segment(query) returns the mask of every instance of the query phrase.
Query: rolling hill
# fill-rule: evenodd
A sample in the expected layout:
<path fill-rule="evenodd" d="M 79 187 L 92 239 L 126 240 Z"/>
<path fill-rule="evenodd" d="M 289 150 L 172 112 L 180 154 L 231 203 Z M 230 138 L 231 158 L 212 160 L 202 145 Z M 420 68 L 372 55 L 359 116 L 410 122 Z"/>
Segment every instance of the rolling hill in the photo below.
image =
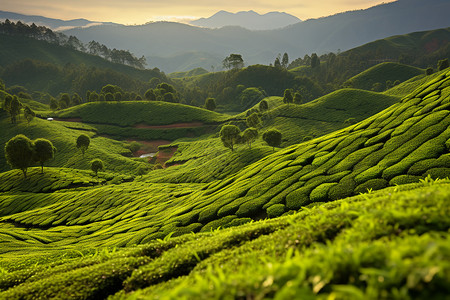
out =
<path fill-rule="evenodd" d="M 450 176 L 450 73 L 449 69 L 435 75 L 397 103 L 358 123 L 333 133 L 279 150 L 225 178 L 207 183 L 171 182 L 155 182 L 152 173 L 129 182 L 96 186 L 88 173 L 67 169 L 49 168 L 47 176 L 36 181 L 37 173 L 20 182 L 20 172 L 16 170 L 1 173 L 0 217 L 1 251 L 0 297 L 8 299 L 65 297 L 125 299 L 166 297 L 181 298 L 294 297 L 374 298 L 387 297 L 445 298 L 448 293 L 449 271 L 448 231 L 449 225 L 449 181 L 436 179 Z M 76 179 L 87 183 L 81 188 L 70 188 Z"/>
<path fill-rule="evenodd" d="M 384 89 L 386 85 L 386 81 L 390 81 L 392 85 L 397 80 L 401 82 L 408 80 L 416 76 L 424 74 L 425 70 L 418 68 L 401 64 L 396 63 L 392 63 L 386 62 L 387 63 L 382 63 L 370 68 L 363 72 L 347 80 L 344 84 L 346 86 L 350 86 L 358 89 L 371 90 L 375 83 L 381 83 Z"/>

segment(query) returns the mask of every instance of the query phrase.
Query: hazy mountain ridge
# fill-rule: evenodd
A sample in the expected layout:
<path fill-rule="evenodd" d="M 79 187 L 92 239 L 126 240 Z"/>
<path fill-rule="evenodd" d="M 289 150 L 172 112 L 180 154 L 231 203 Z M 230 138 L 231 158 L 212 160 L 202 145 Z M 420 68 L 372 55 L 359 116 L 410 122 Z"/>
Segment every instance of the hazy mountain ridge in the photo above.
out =
<path fill-rule="evenodd" d="M 232 53 L 241 53 L 247 65 L 260 63 L 267 64 L 273 62 L 278 53 L 288 52 L 291 59 L 315 52 L 319 54 L 329 52 L 343 51 L 372 41 L 390 36 L 404 34 L 418 31 L 431 30 L 450 26 L 450 19 L 446 16 L 450 8 L 450 2 L 443 0 L 398 0 L 400 1 L 380 5 L 364 10 L 352 11 L 318 19 L 307 20 L 281 29 L 262 31 L 252 31 L 239 27 L 225 27 L 218 29 L 201 28 L 183 24 L 167 22 L 159 22 L 136 26 L 118 26 L 104 25 L 81 29 L 80 28 L 64 31 L 69 35 L 75 35 L 84 42 L 95 40 L 112 48 L 128 49 L 138 55 L 144 55 L 148 57 L 168 57 L 188 52 L 198 52 L 209 53 L 214 56 L 224 57 Z M 149 59 L 149 67 L 157 67 L 166 72 L 183 71 L 187 69 L 169 67 L 164 64 L 155 66 Z M 190 64 L 190 68 L 196 67 L 211 68 L 211 61 L 203 62 L 197 59 Z M 215 68 L 221 67 L 221 59 L 214 64 Z"/>
<path fill-rule="evenodd" d="M 11 12 L 4 11 L 0 11 L 0 20 L 4 20 L 8 19 L 11 21 L 21 21 L 27 23 L 34 23 L 39 26 L 44 26 L 49 28 L 53 30 L 64 30 L 70 29 L 76 27 L 88 27 L 98 25 L 111 25 L 116 24 L 111 22 L 100 22 L 87 20 L 82 18 L 78 19 L 66 20 L 57 19 L 34 15 L 28 15 Z"/>
<path fill-rule="evenodd" d="M 190 24 L 209 28 L 220 28 L 226 26 L 238 26 L 252 30 L 268 30 L 280 28 L 300 22 L 300 19 L 290 14 L 283 12 L 271 12 L 264 14 L 260 14 L 252 10 L 248 11 L 242 11 L 235 13 L 233 13 L 221 10 L 209 18 L 202 18 L 190 22 Z"/>

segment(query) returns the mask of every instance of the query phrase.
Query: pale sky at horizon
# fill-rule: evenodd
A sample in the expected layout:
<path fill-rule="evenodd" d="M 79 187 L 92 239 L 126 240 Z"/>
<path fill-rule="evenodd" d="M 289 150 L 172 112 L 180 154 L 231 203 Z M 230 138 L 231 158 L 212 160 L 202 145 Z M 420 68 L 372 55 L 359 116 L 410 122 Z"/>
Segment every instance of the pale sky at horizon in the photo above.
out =
<path fill-rule="evenodd" d="M 250 0 L 246 1 L 234 0 L 221 0 L 217 1 L 199 0 L 194 1 L 178 0 L 102 0 L 95 1 L 79 0 L 62 0 L 58 1 L 46 0 L 2 0 L 1 10 L 30 15 L 36 15 L 65 20 L 83 18 L 93 21 L 112 22 L 130 25 L 135 24 L 143 24 L 147 22 L 164 20 L 171 21 L 182 21 L 186 19 L 197 19 L 203 17 L 208 17 L 221 10 L 233 12 L 253 10 L 261 14 L 276 11 L 289 13 L 303 20 L 331 15 L 341 12 L 368 8 L 382 3 L 393 2 L 393 0 L 279 0 Z"/>

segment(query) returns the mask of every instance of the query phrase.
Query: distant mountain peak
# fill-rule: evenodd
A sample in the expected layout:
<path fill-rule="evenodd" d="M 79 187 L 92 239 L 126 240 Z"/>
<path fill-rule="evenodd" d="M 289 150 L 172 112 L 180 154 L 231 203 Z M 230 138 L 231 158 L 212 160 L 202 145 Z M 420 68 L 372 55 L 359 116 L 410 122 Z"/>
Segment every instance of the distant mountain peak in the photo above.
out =
<path fill-rule="evenodd" d="M 285 12 L 271 12 L 264 14 L 260 14 L 252 10 L 233 13 L 222 10 L 207 18 L 203 18 L 189 22 L 192 25 L 210 28 L 219 28 L 227 26 L 238 26 L 252 30 L 270 30 L 285 27 L 302 21 L 298 18 Z"/>

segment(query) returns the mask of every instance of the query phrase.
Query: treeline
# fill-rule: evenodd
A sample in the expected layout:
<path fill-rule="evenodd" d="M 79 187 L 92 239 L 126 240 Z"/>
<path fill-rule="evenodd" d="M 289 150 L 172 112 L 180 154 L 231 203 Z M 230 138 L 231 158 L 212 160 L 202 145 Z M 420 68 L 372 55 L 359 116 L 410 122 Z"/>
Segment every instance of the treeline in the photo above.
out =
<path fill-rule="evenodd" d="M 128 50 L 124 50 L 110 49 L 104 45 L 94 41 L 89 42 L 87 45 L 83 44 L 79 39 L 74 36 L 68 36 L 62 33 L 54 32 L 49 28 L 42 26 L 38 26 L 34 24 L 28 25 L 19 21 L 15 23 L 7 19 L 3 22 L 0 22 L 0 33 L 9 35 L 24 36 L 44 41 L 62 46 L 86 53 L 99 56 L 112 62 L 123 64 L 142 69 L 144 69 L 147 64 L 145 56 L 138 58 Z"/>

